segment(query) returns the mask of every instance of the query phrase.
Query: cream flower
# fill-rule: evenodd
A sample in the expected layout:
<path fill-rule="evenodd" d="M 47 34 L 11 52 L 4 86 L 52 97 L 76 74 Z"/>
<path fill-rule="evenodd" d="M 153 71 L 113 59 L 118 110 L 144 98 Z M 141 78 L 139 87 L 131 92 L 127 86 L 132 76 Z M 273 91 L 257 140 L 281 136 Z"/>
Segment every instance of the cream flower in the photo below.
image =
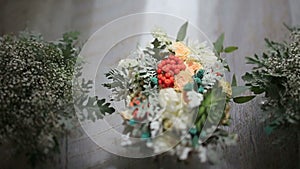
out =
<path fill-rule="evenodd" d="M 223 91 L 225 92 L 228 97 L 231 97 L 232 93 L 232 89 L 230 83 L 226 81 L 222 80 L 219 81 L 219 82 L 221 86 Z"/>
<path fill-rule="evenodd" d="M 185 45 L 181 42 L 176 42 L 172 44 L 173 51 L 175 52 L 175 56 L 176 56 L 182 59 L 182 60 L 186 60 L 187 57 L 190 53 L 190 49 Z"/>
<path fill-rule="evenodd" d="M 160 104 L 163 108 L 165 113 L 170 113 L 175 115 L 179 115 L 182 110 L 183 106 L 182 102 L 181 95 L 178 93 L 172 88 L 167 88 L 165 89 L 161 89 L 159 93 L 159 100 Z"/>
<path fill-rule="evenodd" d="M 194 91 L 193 89 L 192 91 L 188 91 L 187 94 L 189 102 L 188 101 L 188 105 L 191 109 L 192 108 L 199 106 L 203 100 L 203 95 Z"/>

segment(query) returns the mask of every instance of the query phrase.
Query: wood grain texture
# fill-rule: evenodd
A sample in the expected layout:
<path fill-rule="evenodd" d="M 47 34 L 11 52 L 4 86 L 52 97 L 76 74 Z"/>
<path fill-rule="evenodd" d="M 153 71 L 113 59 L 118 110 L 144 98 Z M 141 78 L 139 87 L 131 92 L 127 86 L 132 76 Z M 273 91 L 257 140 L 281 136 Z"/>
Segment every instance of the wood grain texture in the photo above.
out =
<path fill-rule="evenodd" d="M 108 22 L 125 15 L 141 12 L 162 12 L 185 18 L 205 32 L 211 40 L 215 40 L 221 33 L 225 31 L 225 44 L 239 46 L 239 50 L 226 58 L 238 78 L 238 83 L 242 85 L 241 75 L 250 70 L 250 66 L 245 64 L 244 57 L 256 53 L 260 54 L 264 48 L 263 38 L 267 37 L 274 40 L 282 40 L 287 36 L 287 32 L 282 23 L 293 25 L 300 24 L 300 0 L 253 0 L 249 1 L 243 0 L 217 0 L 213 1 L 199 0 L 182 1 L 178 0 L 151 1 L 131 0 L 126 1 L 120 0 L 91 0 L 87 1 L 73 0 L 60 1 L 56 0 L 30 0 L 24 1 L 0 0 L 0 34 L 15 32 L 26 28 L 40 32 L 45 35 L 47 39 L 55 39 L 65 32 L 71 30 L 77 30 L 81 32 L 81 39 L 86 40 L 93 33 Z M 275 135 L 267 136 L 263 130 L 263 125 L 260 121 L 259 98 L 244 105 L 233 105 L 231 110 L 232 118 L 232 126 L 228 130 L 239 134 L 239 140 L 238 145 L 224 150 L 225 158 L 219 165 L 213 166 L 206 164 L 200 164 L 196 157 L 187 163 L 177 162 L 175 158 L 164 156 L 157 159 L 152 158 L 140 159 L 131 159 L 116 156 L 105 151 L 98 146 L 83 133 L 66 139 L 63 148 L 64 152 L 60 158 L 60 168 L 67 169 L 103 168 L 108 169 L 132 169 L 139 168 L 148 169 L 152 168 L 175 169 L 189 168 L 222 169 L 298 169 L 300 160 L 299 143 L 296 139 L 287 141 L 284 145 L 276 146 L 271 144 L 282 132 Z M 233 73 L 228 73 L 226 78 L 230 79 Z"/>

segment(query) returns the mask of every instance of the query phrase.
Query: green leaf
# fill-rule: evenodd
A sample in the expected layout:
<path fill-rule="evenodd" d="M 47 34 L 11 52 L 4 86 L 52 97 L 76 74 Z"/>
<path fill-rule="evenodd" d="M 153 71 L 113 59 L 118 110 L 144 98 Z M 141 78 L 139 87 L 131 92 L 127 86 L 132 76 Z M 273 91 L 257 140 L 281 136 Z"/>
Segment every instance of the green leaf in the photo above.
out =
<path fill-rule="evenodd" d="M 265 53 L 263 53 L 262 56 L 263 59 L 268 59 L 270 57 Z"/>
<path fill-rule="evenodd" d="M 259 67 L 257 68 L 267 66 L 264 61 L 263 59 L 262 61 L 262 59 L 258 57 L 259 56 L 255 54 L 253 57 L 245 57 L 247 61 L 246 64 L 255 64 Z M 265 55 L 264 57 L 266 57 Z"/>
<path fill-rule="evenodd" d="M 216 42 L 213 43 L 215 49 L 218 55 L 220 55 L 220 54 L 223 50 L 224 37 L 224 33 L 222 33 L 218 38 L 216 41 Z"/>
<path fill-rule="evenodd" d="M 245 57 L 247 61 L 246 63 L 249 64 L 254 64 L 261 65 L 262 64 L 260 60 L 255 57 L 256 58 L 250 57 Z"/>
<path fill-rule="evenodd" d="M 238 47 L 234 46 L 228 46 L 230 47 L 226 47 L 224 50 L 225 53 L 230 53 L 238 49 Z"/>
<path fill-rule="evenodd" d="M 79 35 L 80 35 L 80 32 L 76 31 L 73 31 L 69 32 L 63 34 L 63 38 L 67 43 L 68 41 L 71 42 L 74 40 L 77 40 Z"/>
<path fill-rule="evenodd" d="M 241 97 L 237 97 L 233 98 L 233 100 L 235 103 L 239 103 L 239 104 L 248 102 L 249 101 L 253 99 L 254 98 L 256 97 L 254 96 L 239 96 Z"/>
<path fill-rule="evenodd" d="M 188 25 L 188 22 L 185 22 L 180 28 L 177 34 L 176 42 L 177 41 L 183 41 L 185 39 Z"/>
<path fill-rule="evenodd" d="M 249 89 L 251 87 L 245 86 L 232 86 L 232 97 L 235 97 L 241 94 Z"/>
<path fill-rule="evenodd" d="M 235 74 L 233 74 L 231 86 L 237 86 L 237 82 Z"/>
<path fill-rule="evenodd" d="M 105 103 L 105 99 L 100 99 L 102 100 L 97 100 L 97 104 L 101 113 L 101 114 L 105 115 L 105 113 L 111 114 L 115 112 L 115 109 L 112 107 L 110 107 L 110 103 Z"/>
<path fill-rule="evenodd" d="M 247 72 L 243 77 L 242 75 L 242 78 L 243 80 L 248 82 L 253 80 L 254 79 L 253 74 L 251 74 Z"/>
<path fill-rule="evenodd" d="M 158 48 L 159 47 L 161 42 L 157 40 L 159 39 L 155 38 L 153 42 L 150 44 L 153 44 L 154 48 Z"/>
<path fill-rule="evenodd" d="M 196 125 L 195 123 L 197 131 L 201 131 L 206 119 L 207 119 L 207 116 L 206 115 L 202 115 L 196 123 Z"/>
<path fill-rule="evenodd" d="M 265 92 L 265 90 L 258 86 L 251 86 L 251 91 L 255 94 L 260 94 L 264 92 Z"/>

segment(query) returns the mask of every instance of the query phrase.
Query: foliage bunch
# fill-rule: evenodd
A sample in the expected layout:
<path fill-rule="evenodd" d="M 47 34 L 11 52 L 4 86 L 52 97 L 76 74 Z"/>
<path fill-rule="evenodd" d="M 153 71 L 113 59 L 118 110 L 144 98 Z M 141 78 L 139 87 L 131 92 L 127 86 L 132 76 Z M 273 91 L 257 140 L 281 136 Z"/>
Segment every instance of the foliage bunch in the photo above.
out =
<path fill-rule="evenodd" d="M 251 72 L 244 75 L 243 80 L 247 81 L 246 85 L 251 87 L 251 90 L 256 94 L 264 93 L 265 99 L 263 102 L 261 107 L 265 114 L 264 120 L 268 123 L 266 130 L 269 134 L 273 129 L 291 126 L 295 126 L 299 131 L 300 113 L 300 38 L 300 28 L 288 28 L 291 32 L 289 42 L 276 42 L 265 39 L 267 47 L 266 52 L 260 57 L 256 55 L 247 58 L 249 64 L 254 64 L 255 66 Z"/>
<path fill-rule="evenodd" d="M 0 144 L 11 144 L 14 149 L 13 153 L 25 153 L 30 161 L 34 163 L 41 160 L 45 160 L 55 152 L 59 152 L 59 138 L 72 128 L 72 122 L 75 118 L 72 97 L 72 81 L 74 68 L 79 51 L 76 44 L 78 33 L 72 32 L 64 34 L 62 38 L 57 41 L 51 42 L 46 41 L 39 35 L 24 32 L 17 35 L 6 35 L 0 38 Z"/>

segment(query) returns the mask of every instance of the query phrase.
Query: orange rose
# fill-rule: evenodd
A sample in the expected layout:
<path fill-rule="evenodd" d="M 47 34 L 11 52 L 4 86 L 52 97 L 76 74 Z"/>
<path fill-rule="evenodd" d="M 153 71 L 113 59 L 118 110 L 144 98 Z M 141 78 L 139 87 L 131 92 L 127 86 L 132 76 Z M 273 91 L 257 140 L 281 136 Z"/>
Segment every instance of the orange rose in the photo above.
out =
<path fill-rule="evenodd" d="M 196 71 L 203 68 L 203 66 L 198 62 L 194 60 L 190 59 L 185 62 L 187 66 L 187 70 L 190 71 L 191 74 L 194 75 Z"/>
<path fill-rule="evenodd" d="M 188 47 L 186 46 L 181 42 L 175 42 L 172 47 L 173 47 L 175 53 L 175 57 L 176 56 L 182 59 L 182 60 L 186 60 L 187 57 L 190 53 L 190 51 Z"/>

